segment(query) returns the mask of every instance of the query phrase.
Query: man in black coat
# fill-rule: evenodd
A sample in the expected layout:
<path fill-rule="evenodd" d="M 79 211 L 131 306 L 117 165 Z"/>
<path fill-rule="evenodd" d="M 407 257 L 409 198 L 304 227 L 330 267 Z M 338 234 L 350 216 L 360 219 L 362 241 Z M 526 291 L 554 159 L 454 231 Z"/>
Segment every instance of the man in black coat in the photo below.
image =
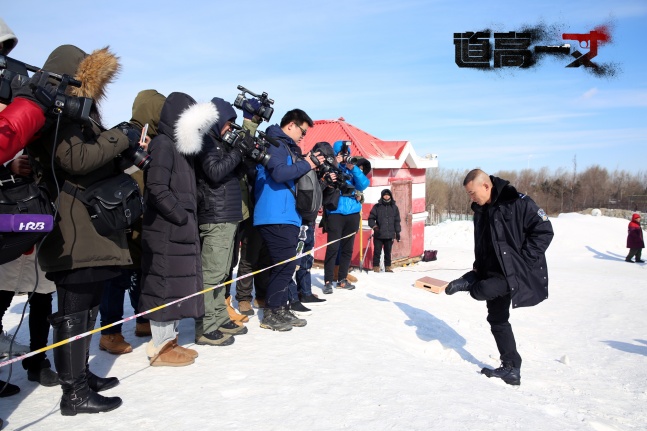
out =
<path fill-rule="evenodd" d="M 393 272 L 391 268 L 391 252 L 394 238 L 400 242 L 401 222 L 399 210 L 395 202 L 392 198 L 390 189 L 384 189 L 381 193 L 381 198 L 375 206 L 371 210 L 368 220 L 369 227 L 373 228 L 373 241 L 374 245 L 373 258 L 373 266 L 374 272 L 380 273 L 380 256 L 383 248 L 384 250 L 384 258 L 385 272 Z"/>
<path fill-rule="evenodd" d="M 502 364 L 498 369 L 482 368 L 481 373 L 487 376 L 500 378 L 508 384 L 519 385 L 521 360 L 509 321 L 509 307 L 534 306 L 548 297 L 548 277 L 545 253 L 553 237 L 552 226 L 545 212 L 530 197 L 519 193 L 506 180 L 488 175 L 479 168 L 468 172 L 463 184 L 473 203 L 471 207 L 474 212 L 475 261 L 472 270 L 448 285 L 445 291 L 448 295 L 467 290 L 474 299 L 487 301 L 488 320 L 499 351 Z"/>

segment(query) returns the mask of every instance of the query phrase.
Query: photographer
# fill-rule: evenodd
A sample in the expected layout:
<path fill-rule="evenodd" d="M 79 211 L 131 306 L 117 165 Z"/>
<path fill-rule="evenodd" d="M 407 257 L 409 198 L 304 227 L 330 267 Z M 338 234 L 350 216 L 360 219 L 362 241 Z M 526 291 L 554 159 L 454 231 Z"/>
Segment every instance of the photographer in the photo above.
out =
<path fill-rule="evenodd" d="M 241 190 L 235 170 L 242 161 L 244 156 L 252 147 L 251 137 L 248 133 L 244 138 L 239 138 L 232 147 L 221 139 L 230 129 L 237 116 L 231 104 L 220 98 L 214 98 L 210 101 L 218 111 L 219 117 L 204 140 L 202 152 L 196 158 L 196 175 L 198 187 L 198 220 L 202 249 L 201 253 L 204 289 L 223 283 L 227 279 L 232 261 L 236 231 L 239 222 L 243 219 Z M 247 333 L 247 328 L 237 324 L 230 319 L 225 300 L 226 287 L 222 286 L 205 293 L 205 317 L 195 320 L 195 338 L 197 344 L 225 346 L 234 343 L 233 335 L 241 335 Z"/>
<path fill-rule="evenodd" d="M 350 155 L 350 141 L 335 141 L 333 148 L 341 171 L 348 176 L 345 187 L 339 188 L 339 199 L 335 210 L 326 209 L 326 220 L 327 242 L 335 241 L 327 246 L 325 255 L 324 272 L 325 285 L 323 290 L 323 294 L 332 294 L 335 263 L 339 247 L 341 247 L 341 254 L 336 288 L 353 290 L 355 286 L 346 279 L 351 261 L 355 237 L 351 236 L 340 241 L 336 241 L 358 230 L 360 220 L 361 202 L 361 194 L 356 193 L 366 189 L 369 185 L 369 181 L 360 168 L 350 163 L 348 159 Z"/>
<path fill-rule="evenodd" d="M 296 200 L 292 191 L 295 181 L 310 170 L 315 168 L 315 163 L 308 157 L 292 162 L 292 154 L 298 151 L 297 143 L 305 136 L 309 127 L 313 127 L 313 120 L 301 109 L 295 109 L 286 113 L 282 119 L 280 125 L 272 125 L 266 129 L 267 136 L 277 142 L 278 146 L 270 145 L 267 150 L 270 157 L 266 167 L 258 163 L 255 185 L 255 194 L 256 204 L 254 212 L 254 225 L 258 228 L 267 248 L 272 266 L 295 256 L 302 219 L 296 208 Z M 266 305 L 260 327 L 281 331 L 291 330 L 293 326 L 305 326 L 307 322 L 294 316 L 287 307 L 288 297 L 288 284 L 294 273 L 297 261 L 293 260 L 271 268 L 265 301 Z M 320 155 L 316 158 L 323 163 L 324 157 Z"/>
<path fill-rule="evenodd" d="M 91 123 L 59 116 L 60 127 L 52 127 L 27 147 L 35 161 L 34 170 L 38 179 L 45 182 L 56 203 L 58 212 L 54 228 L 39 251 L 40 264 L 49 279 L 55 282 L 57 291 L 58 311 L 49 317 L 54 330 L 53 342 L 61 341 L 93 329 L 97 318 L 103 282 L 119 275 L 119 266 L 132 264 L 123 229 L 103 237 L 97 232 L 86 207 L 80 199 L 81 190 L 106 178 L 113 177 L 122 170 L 115 158 L 139 138 L 139 133 L 133 133 L 130 138 L 120 129 L 104 130 L 97 105 L 104 97 L 107 85 L 113 80 L 120 68 L 117 57 L 106 48 L 96 50 L 89 55 L 73 45 L 64 45 L 55 49 L 48 58 L 43 68 L 50 72 L 72 76 L 83 84 L 77 88 L 68 87 L 68 94 L 73 97 L 86 97 L 94 100 L 90 111 Z M 60 405 L 62 415 L 104 412 L 118 408 L 122 402 L 119 397 L 104 397 L 96 393 L 116 386 L 120 382 L 115 378 L 99 378 L 88 369 L 88 362 L 91 337 L 87 336 L 56 348 L 53 354 L 63 392 Z"/>

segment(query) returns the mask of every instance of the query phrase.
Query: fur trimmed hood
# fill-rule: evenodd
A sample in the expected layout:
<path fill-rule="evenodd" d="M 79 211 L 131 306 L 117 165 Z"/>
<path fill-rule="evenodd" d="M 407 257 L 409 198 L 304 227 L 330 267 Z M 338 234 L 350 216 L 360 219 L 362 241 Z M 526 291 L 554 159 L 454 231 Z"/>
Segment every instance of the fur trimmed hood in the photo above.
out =
<path fill-rule="evenodd" d="M 159 126 L 159 132 L 164 134 L 172 139 L 175 143 L 178 152 L 184 155 L 194 155 L 200 152 L 203 142 L 203 137 L 219 119 L 219 114 L 214 104 L 210 102 L 202 103 L 198 103 L 190 96 L 184 93 L 174 92 L 168 96 L 162 110 Z"/>
<path fill-rule="evenodd" d="M 121 69 L 119 58 L 106 47 L 94 51 L 89 55 L 76 46 L 70 45 L 61 45 L 50 54 L 43 67 L 46 71 L 69 75 L 82 82 L 81 87 L 68 86 L 68 94 L 77 97 L 85 97 L 92 98 L 98 106 L 105 97 L 107 86 L 116 79 Z"/>

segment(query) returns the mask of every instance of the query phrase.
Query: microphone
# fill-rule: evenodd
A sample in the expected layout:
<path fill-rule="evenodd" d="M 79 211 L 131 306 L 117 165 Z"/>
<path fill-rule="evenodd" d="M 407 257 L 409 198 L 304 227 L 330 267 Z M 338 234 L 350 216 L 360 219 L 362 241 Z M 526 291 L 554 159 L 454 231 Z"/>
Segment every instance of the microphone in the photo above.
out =
<path fill-rule="evenodd" d="M 44 233 L 52 231 L 54 224 L 54 220 L 52 215 L 42 214 L 0 214 L 0 232 L 33 233 Z"/>

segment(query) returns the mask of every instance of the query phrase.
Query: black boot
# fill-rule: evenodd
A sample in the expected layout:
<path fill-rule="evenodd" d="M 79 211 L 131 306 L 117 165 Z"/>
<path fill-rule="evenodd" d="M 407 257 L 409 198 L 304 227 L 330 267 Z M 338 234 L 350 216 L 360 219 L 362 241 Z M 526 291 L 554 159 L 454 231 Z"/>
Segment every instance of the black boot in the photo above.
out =
<path fill-rule="evenodd" d="M 73 416 L 79 413 L 93 413 L 106 412 L 116 409 L 123 403 L 119 397 L 103 397 L 88 387 L 86 352 L 86 338 L 64 344 L 54 349 L 54 359 L 63 391 L 60 406 L 61 414 L 65 416 Z M 55 343 L 86 332 L 88 323 L 88 311 L 83 311 L 67 315 L 56 313 L 50 316 L 50 322 L 54 330 L 53 342 Z"/>
<path fill-rule="evenodd" d="M 458 292 L 463 291 L 469 291 L 472 287 L 478 280 L 476 272 L 470 271 L 459 278 L 450 282 L 445 289 L 445 294 L 452 295 Z"/>
<path fill-rule="evenodd" d="M 513 367 L 513 363 L 503 362 L 500 367 L 495 369 L 483 368 L 480 372 L 489 378 L 491 377 L 500 378 L 506 383 L 510 385 L 520 385 L 520 368 Z"/>
<path fill-rule="evenodd" d="M 91 335 L 84 338 L 86 341 L 86 372 L 88 379 L 88 384 L 91 389 L 96 392 L 104 391 L 116 387 L 119 383 L 118 378 L 114 377 L 101 378 L 97 376 L 89 370 L 89 355 L 92 336 Z M 96 306 L 89 311 L 88 316 L 88 330 L 94 330 L 99 310 L 99 306 Z"/>

